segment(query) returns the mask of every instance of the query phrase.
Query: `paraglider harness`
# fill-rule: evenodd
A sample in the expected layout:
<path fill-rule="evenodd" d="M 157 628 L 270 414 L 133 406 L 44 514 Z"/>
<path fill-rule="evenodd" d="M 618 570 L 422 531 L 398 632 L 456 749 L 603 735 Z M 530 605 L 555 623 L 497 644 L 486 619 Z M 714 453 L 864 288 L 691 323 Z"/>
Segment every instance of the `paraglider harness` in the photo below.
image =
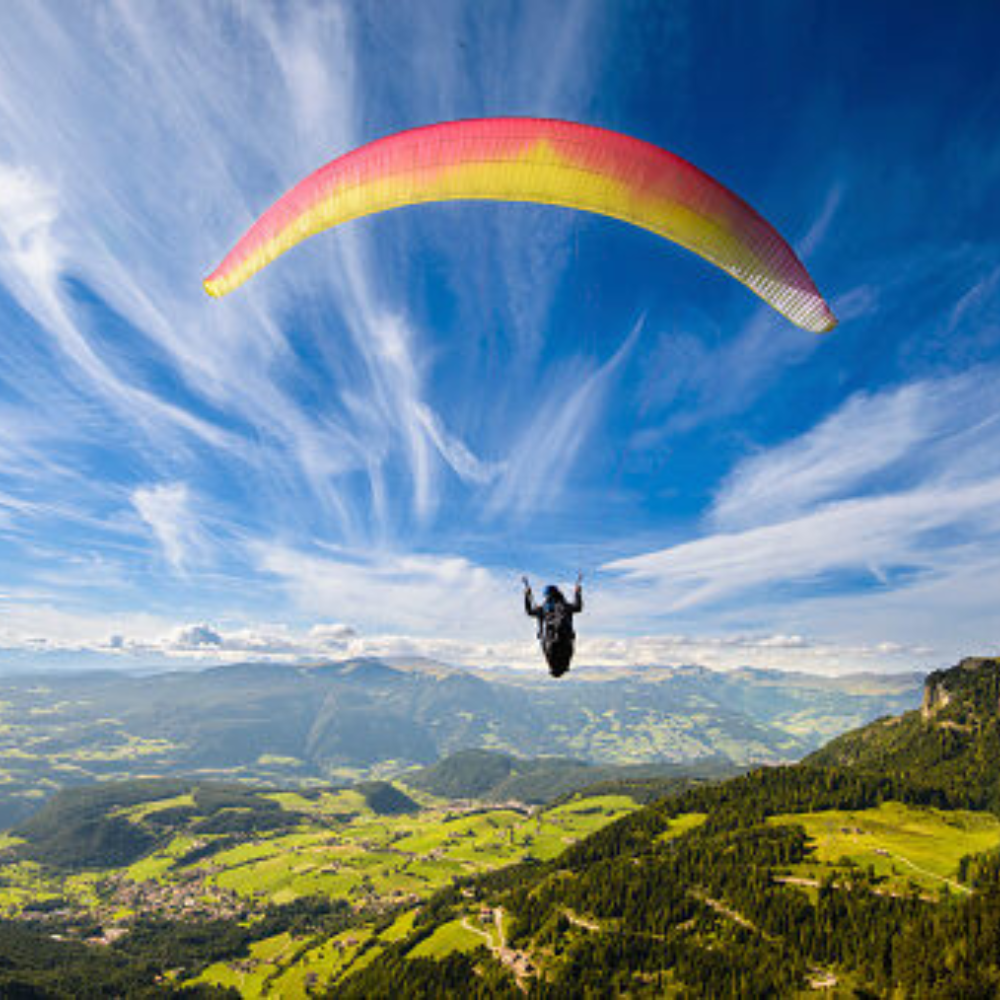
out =
<path fill-rule="evenodd" d="M 565 601 L 557 598 L 549 598 L 542 607 L 542 615 L 539 621 L 538 636 L 545 646 L 561 643 L 571 642 L 576 638 L 572 623 L 572 613 Z"/>
<path fill-rule="evenodd" d="M 559 677 L 567 672 L 574 653 L 575 639 L 575 631 L 573 627 L 573 614 L 582 610 L 579 589 L 577 591 L 577 599 L 570 605 L 555 588 L 551 589 L 542 605 L 536 608 L 531 600 L 530 587 L 526 592 L 526 610 L 538 619 L 538 636 L 552 676 Z"/>

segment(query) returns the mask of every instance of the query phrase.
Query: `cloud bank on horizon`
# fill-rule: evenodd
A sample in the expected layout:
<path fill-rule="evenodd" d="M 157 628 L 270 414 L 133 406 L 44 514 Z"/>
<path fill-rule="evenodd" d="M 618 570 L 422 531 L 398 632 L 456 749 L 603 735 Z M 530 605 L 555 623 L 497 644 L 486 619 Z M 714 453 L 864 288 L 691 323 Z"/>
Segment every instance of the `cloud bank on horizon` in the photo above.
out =
<path fill-rule="evenodd" d="M 592 578 L 580 662 L 609 665 L 672 662 L 820 669 L 917 668 L 996 648 L 1000 567 L 1000 210 L 997 206 L 1000 73 L 989 45 L 1000 18 L 987 4 L 941 13 L 821 1 L 789 18 L 721 3 L 527 3 L 501 7 L 442 0 L 407 6 L 367 3 L 137 5 L 110 1 L 78 6 L 41 2 L 0 11 L 0 664 L 204 662 L 246 657 L 419 656 L 490 665 L 534 663 L 532 627 L 519 610 L 518 576 L 570 579 L 580 567 Z M 222 303 L 205 297 L 200 279 L 273 198 L 320 164 L 372 138 L 432 121 L 506 114 L 564 118 L 623 131 L 680 153 L 744 196 L 791 239 L 843 323 L 825 339 L 802 333 L 696 258 L 615 221 L 535 205 L 453 204 L 407 209 L 350 224 L 298 248 Z"/>

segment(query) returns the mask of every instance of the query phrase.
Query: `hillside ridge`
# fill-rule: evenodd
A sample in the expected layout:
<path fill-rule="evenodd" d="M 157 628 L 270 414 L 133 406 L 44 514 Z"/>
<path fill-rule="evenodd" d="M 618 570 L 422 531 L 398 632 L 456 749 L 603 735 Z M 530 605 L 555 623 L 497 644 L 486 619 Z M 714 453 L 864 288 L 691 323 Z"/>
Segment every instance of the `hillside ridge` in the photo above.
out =
<path fill-rule="evenodd" d="M 966 702 L 968 707 L 987 714 L 1000 714 L 1000 659 L 980 656 L 966 657 L 953 667 L 932 672 L 925 680 L 921 711 L 924 720 L 931 720 L 957 699 Z"/>

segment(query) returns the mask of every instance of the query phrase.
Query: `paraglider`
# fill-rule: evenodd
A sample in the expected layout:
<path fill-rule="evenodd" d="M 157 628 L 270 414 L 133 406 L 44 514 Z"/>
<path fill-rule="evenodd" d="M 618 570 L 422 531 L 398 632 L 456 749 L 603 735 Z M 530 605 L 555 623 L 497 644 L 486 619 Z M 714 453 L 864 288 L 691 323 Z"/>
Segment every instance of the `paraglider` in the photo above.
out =
<path fill-rule="evenodd" d="M 602 128 L 565 121 L 530 118 L 492 118 L 441 123 L 401 132 L 359 147 L 321 167 L 282 196 L 255 222 L 203 284 L 216 298 L 228 294 L 282 254 L 314 234 L 359 217 L 418 203 L 458 200 L 489 200 L 530 202 L 564 206 L 619 219 L 680 244 L 732 275 L 793 323 L 811 332 L 827 332 L 837 320 L 789 245 L 767 221 L 739 197 L 686 160 L 650 143 Z"/>
<path fill-rule="evenodd" d="M 559 678 L 569 670 L 575 647 L 575 631 L 573 625 L 573 616 L 583 611 L 582 590 L 582 577 L 578 575 L 572 603 L 567 600 L 557 586 L 550 585 L 545 588 L 543 604 L 535 605 L 530 583 L 526 577 L 522 578 L 524 586 L 524 600 L 526 614 L 538 620 L 538 637 L 552 677 Z"/>
<path fill-rule="evenodd" d="M 533 118 L 492 118 L 441 123 L 405 131 L 371 142 L 327 163 L 293 187 L 264 212 L 203 283 L 212 297 L 226 296 L 287 251 L 316 233 L 364 216 L 420 203 L 465 200 L 531 202 L 572 208 L 621 220 L 685 247 L 736 278 L 780 314 L 807 331 L 822 333 L 835 328 L 837 319 L 790 246 L 772 225 L 737 195 L 683 158 L 642 140 L 602 128 L 565 121 Z M 553 677 L 560 677 L 568 671 L 574 650 L 573 615 L 583 610 L 579 578 L 572 603 L 555 587 L 547 588 L 544 604 L 535 606 L 530 586 L 525 578 L 525 612 L 538 619 L 539 638 Z"/>

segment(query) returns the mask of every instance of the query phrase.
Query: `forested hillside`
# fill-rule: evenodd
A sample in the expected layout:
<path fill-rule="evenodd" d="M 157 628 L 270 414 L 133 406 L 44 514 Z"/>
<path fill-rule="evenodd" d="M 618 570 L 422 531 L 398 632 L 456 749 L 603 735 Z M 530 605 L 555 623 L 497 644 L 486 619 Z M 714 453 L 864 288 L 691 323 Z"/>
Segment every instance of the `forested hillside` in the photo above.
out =
<path fill-rule="evenodd" d="M 456 995 L 515 995 L 519 988 L 541 996 L 605 995 L 623 991 L 639 996 L 689 991 L 698 996 L 790 995 L 801 989 L 838 986 L 854 995 L 993 997 L 1000 989 L 1000 811 L 993 790 L 1000 761 L 996 747 L 1000 660 L 977 660 L 929 677 L 923 711 L 878 723 L 845 737 L 806 764 L 766 769 L 713 786 L 685 791 L 609 826 L 544 865 L 503 871 L 443 892 L 418 917 L 422 935 L 433 937 L 458 921 L 490 931 L 480 951 L 454 949 L 438 964 L 411 961 L 415 937 L 401 942 L 343 983 L 343 995 L 358 996 L 447 988 Z"/>
<path fill-rule="evenodd" d="M 921 708 L 898 717 L 889 718 L 836 738 L 806 762 L 892 776 L 917 789 L 924 789 L 928 798 L 947 794 L 948 802 L 970 808 L 1000 810 L 1000 660 L 969 657 L 951 670 L 933 672 L 927 679 Z"/>
<path fill-rule="evenodd" d="M 645 803 L 709 780 L 730 776 L 740 770 L 725 759 L 708 758 L 690 764 L 604 765 L 564 758 L 525 758 L 493 750 L 472 749 L 459 751 L 428 767 L 405 775 L 405 781 L 408 786 L 447 798 L 476 799 L 493 802 L 514 801 L 538 805 L 586 788 L 629 795 Z"/>

